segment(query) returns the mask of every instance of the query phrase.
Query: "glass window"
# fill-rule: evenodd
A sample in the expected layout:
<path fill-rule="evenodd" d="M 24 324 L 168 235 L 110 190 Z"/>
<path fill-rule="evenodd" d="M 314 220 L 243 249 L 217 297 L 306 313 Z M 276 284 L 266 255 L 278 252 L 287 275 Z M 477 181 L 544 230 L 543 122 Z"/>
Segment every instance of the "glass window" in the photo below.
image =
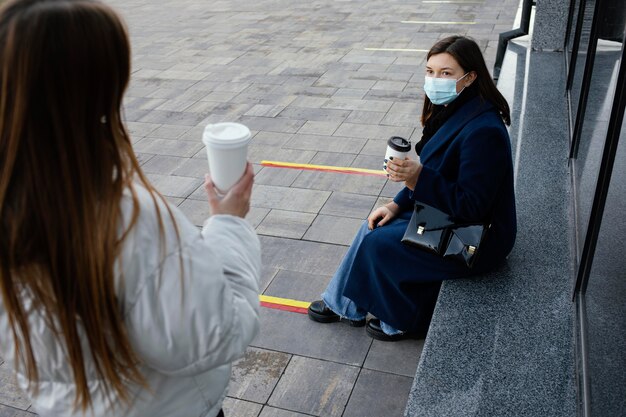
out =
<path fill-rule="evenodd" d="M 591 27 L 596 0 L 581 0 L 577 8 L 577 20 L 573 22 L 575 29 L 580 31 L 578 47 L 575 61 L 571 61 L 574 65 L 568 70 L 573 71 L 573 78 L 569 94 L 571 109 L 571 120 L 575 122 L 577 114 L 584 71 L 589 46 Z M 582 11 L 582 22 L 578 15 Z M 572 43 L 576 40 L 572 38 Z"/>
<path fill-rule="evenodd" d="M 593 68 L 593 73 L 589 88 L 589 92 L 577 157 L 573 163 L 575 167 L 576 194 L 579 255 L 583 244 L 588 222 L 607 132 L 610 113 L 616 86 L 616 81 L 621 53 L 621 44 L 611 41 L 599 40 Z"/>
<path fill-rule="evenodd" d="M 593 263 L 585 296 L 587 319 L 587 358 L 590 387 L 592 416 L 625 416 L 626 410 L 626 257 L 624 252 L 626 248 L 626 221 L 623 216 L 626 211 L 626 147 L 626 127 L 622 126 L 621 134 L 607 198 Z"/>

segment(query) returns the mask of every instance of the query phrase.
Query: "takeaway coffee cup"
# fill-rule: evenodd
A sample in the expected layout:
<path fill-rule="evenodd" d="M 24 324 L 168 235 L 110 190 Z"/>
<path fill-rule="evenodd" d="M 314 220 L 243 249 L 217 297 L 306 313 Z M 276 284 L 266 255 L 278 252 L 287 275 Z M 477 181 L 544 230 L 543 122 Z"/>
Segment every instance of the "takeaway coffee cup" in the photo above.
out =
<path fill-rule="evenodd" d="M 224 193 L 228 191 L 242 176 L 245 171 L 247 163 L 247 148 L 251 138 L 250 130 L 243 124 L 226 122 L 207 125 L 203 133 L 203 142 L 206 147 L 210 174 L 213 182 L 219 192 Z"/>
<path fill-rule="evenodd" d="M 393 136 L 387 140 L 387 148 L 385 156 L 385 166 L 390 157 L 404 160 L 408 156 L 411 149 L 411 142 L 408 140 L 398 136 Z"/>

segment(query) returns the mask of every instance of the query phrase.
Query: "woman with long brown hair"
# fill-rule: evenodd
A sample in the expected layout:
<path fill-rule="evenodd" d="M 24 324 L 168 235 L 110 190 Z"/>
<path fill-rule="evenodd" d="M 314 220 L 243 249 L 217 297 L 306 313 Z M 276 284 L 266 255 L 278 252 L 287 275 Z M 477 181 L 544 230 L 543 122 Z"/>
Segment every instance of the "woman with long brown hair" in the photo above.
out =
<path fill-rule="evenodd" d="M 32 398 L 34 410 L 44 416 L 222 416 L 221 405 L 230 375 L 230 362 L 239 357 L 258 330 L 258 281 L 260 273 L 260 246 L 254 230 L 242 219 L 249 209 L 253 175 L 250 164 L 241 180 L 222 198 L 218 198 L 210 178 L 205 182 L 211 216 L 201 232 L 159 195 L 142 174 L 120 115 L 123 95 L 130 77 L 130 47 L 125 26 L 108 6 L 93 0 L 12 0 L 0 7 L 0 320 L 0 355 L 15 368 L 18 383 Z"/>

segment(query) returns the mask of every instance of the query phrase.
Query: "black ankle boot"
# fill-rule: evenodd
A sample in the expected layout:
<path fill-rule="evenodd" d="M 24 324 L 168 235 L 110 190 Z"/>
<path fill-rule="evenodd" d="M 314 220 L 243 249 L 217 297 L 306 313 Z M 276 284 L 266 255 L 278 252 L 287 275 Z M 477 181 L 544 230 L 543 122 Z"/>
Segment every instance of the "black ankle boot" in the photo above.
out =
<path fill-rule="evenodd" d="M 318 300 L 312 302 L 308 308 L 308 315 L 311 320 L 322 323 L 327 323 L 336 322 L 342 320 L 340 316 L 335 313 L 329 308 L 326 305 L 323 300 Z M 356 327 L 361 327 L 365 325 L 365 319 L 357 320 L 351 320 L 345 319 L 342 321 L 347 321 L 351 326 Z"/>

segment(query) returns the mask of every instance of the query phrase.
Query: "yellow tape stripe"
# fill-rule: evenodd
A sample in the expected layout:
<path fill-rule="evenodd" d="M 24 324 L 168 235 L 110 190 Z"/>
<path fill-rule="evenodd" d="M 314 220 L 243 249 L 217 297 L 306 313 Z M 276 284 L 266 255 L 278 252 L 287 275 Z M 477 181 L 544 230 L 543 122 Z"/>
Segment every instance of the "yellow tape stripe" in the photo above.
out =
<path fill-rule="evenodd" d="M 308 164 L 291 163 L 287 162 L 275 161 L 271 161 L 263 160 L 260 165 L 274 167 L 294 168 L 299 169 L 320 170 L 325 171 L 348 172 L 362 173 L 378 175 L 387 175 L 383 170 L 376 170 L 360 168 L 346 167 L 331 166 Z"/>
<path fill-rule="evenodd" d="M 304 308 L 308 308 L 311 302 L 307 302 L 289 299 L 270 296 L 264 295 L 259 296 L 261 302 L 264 302 L 289 306 L 294 307 Z"/>

